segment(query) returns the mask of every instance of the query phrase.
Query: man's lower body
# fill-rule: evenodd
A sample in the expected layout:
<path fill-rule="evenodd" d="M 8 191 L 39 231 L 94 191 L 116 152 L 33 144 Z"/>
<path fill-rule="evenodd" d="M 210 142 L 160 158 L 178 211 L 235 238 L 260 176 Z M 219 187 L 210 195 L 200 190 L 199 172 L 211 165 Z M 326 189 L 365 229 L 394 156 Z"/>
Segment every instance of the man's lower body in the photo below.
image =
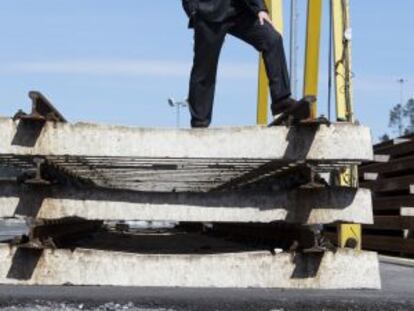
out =
<path fill-rule="evenodd" d="M 211 123 L 215 90 L 216 78 L 220 52 L 226 35 L 230 34 L 248 43 L 262 53 L 269 81 L 270 90 L 272 101 L 272 114 L 276 115 L 284 111 L 287 107 L 291 93 L 290 83 L 282 37 L 274 28 L 271 24 L 267 23 L 261 25 L 257 17 L 247 13 L 245 14 L 239 14 L 220 23 L 211 23 L 203 20 L 196 17 L 194 21 L 194 61 L 191 75 L 189 97 L 190 110 L 192 118 L 191 123 L 192 127 L 208 127 Z"/>

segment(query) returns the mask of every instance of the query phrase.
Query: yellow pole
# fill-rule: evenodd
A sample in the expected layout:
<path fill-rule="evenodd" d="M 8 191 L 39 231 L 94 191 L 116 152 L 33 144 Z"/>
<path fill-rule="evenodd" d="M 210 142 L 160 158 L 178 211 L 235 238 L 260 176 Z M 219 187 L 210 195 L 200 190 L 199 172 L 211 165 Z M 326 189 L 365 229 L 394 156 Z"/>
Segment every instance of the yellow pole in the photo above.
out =
<path fill-rule="evenodd" d="M 308 0 L 307 32 L 306 37 L 305 71 L 304 82 L 304 96 L 316 96 L 317 98 L 318 93 L 319 71 L 320 47 L 322 12 L 322 0 Z M 315 102 L 312 109 L 312 118 L 317 118 L 317 103 Z"/>
<path fill-rule="evenodd" d="M 349 1 L 337 0 L 332 1 L 332 6 L 334 38 L 334 57 L 335 71 L 336 93 L 336 100 L 337 120 L 342 121 L 353 122 L 354 118 L 353 114 L 352 87 L 351 40 L 351 32 L 349 14 Z"/>
<path fill-rule="evenodd" d="M 258 93 L 257 116 L 257 125 L 267 125 L 268 123 L 269 84 L 262 56 L 260 57 L 259 64 L 259 72 Z M 283 5 L 282 0 L 266 0 L 266 4 L 269 11 L 270 16 L 276 29 L 283 35 Z"/>
<path fill-rule="evenodd" d="M 349 0 L 331 0 L 332 6 L 333 21 L 334 47 L 335 80 L 336 98 L 336 111 L 337 121 L 342 122 L 355 122 L 354 117 L 352 93 L 352 77 L 351 54 L 351 39 L 350 16 Z M 352 247 L 358 249 L 362 249 L 362 234 L 361 225 L 357 224 L 344 224 L 339 226 L 338 231 L 339 233 L 338 238 L 340 247 Z M 351 166 L 343 171 L 340 182 L 342 186 L 354 187 L 358 187 L 358 171 L 356 166 Z"/>

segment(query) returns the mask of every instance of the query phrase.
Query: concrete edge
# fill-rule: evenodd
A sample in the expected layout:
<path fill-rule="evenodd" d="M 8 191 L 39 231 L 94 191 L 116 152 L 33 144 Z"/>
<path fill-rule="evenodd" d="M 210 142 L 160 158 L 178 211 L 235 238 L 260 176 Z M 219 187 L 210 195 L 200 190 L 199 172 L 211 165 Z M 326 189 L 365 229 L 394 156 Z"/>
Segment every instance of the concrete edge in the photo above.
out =
<path fill-rule="evenodd" d="M 308 160 L 317 161 L 372 161 L 373 153 L 371 142 L 372 138 L 368 128 L 352 124 L 346 124 L 336 123 L 329 126 L 323 125 L 319 127 L 277 127 L 273 128 L 253 127 L 228 128 L 205 130 L 175 130 L 152 128 L 134 128 L 92 124 L 57 124 L 49 122 L 45 124 L 40 134 L 35 137 L 30 137 L 31 130 L 22 126 L 17 122 L 0 120 L 0 154 L 6 154 L 30 156 L 35 155 L 47 156 L 114 157 L 177 158 L 209 158 L 232 159 L 237 158 L 294 161 Z M 348 144 L 354 147 L 347 152 L 341 147 Z M 28 137 L 34 140 L 27 146 Z M 88 140 L 88 144 L 83 143 Z"/>
<path fill-rule="evenodd" d="M 78 249 L 74 251 L 64 250 L 55 250 L 33 251 L 26 249 L 16 249 L 5 245 L 0 248 L 0 284 L 41 285 L 62 285 L 67 284 L 88 286 L 99 285 L 145 287 L 220 288 L 263 288 L 310 289 L 380 289 L 381 285 L 378 258 L 376 253 L 347 250 L 341 250 L 335 253 L 328 252 L 320 255 L 314 254 L 281 254 L 273 255 L 268 252 L 245 252 L 236 254 L 232 253 L 217 256 L 213 254 L 208 256 L 193 254 L 179 255 L 169 254 L 165 255 L 155 254 L 150 255 Z"/>
<path fill-rule="evenodd" d="M 365 189 L 347 189 L 343 188 L 316 190 L 299 190 L 286 193 L 274 193 L 240 194 L 236 192 L 226 193 L 141 193 L 118 190 L 98 189 L 55 188 L 49 192 L 39 193 L 28 188 L 5 184 L 0 190 L 0 218 L 20 216 L 34 217 L 46 219 L 57 219 L 74 216 L 90 220 L 127 220 L 213 222 L 249 222 L 267 223 L 277 221 L 285 221 L 289 223 L 316 224 L 329 224 L 339 222 L 369 224 L 373 224 L 372 204 L 370 191 Z"/>
<path fill-rule="evenodd" d="M 397 265 L 401 266 L 412 267 L 414 268 L 414 259 L 402 258 L 389 256 L 379 255 L 379 258 L 380 262 Z"/>

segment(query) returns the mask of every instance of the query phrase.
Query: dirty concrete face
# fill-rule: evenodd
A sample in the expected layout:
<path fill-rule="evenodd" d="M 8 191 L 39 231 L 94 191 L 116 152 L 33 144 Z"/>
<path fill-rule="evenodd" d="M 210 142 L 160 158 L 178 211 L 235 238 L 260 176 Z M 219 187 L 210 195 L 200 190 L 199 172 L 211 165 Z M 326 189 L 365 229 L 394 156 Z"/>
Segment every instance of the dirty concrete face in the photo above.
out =
<path fill-rule="evenodd" d="M 292 128 L 279 127 L 270 129 L 261 127 L 215 129 L 207 130 L 167 130 L 131 128 L 90 124 L 68 124 L 48 122 L 37 132 L 25 127 L 23 122 L 15 122 L 8 119 L 0 119 L 0 163 L 9 154 L 26 157 L 41 155 L 64 171 L 99 185 L 141 191 L 208 191 L 248 172 L 259 168 L 270 161 L 285 163 L 307 160 L 330 161 L 360 161 L 371 159 L 372 151 L 368 146 L 371 138 L 367 128 L 346 124 L 316 127 Z M 354 149 L 351 154 L 344 154 L 343 148 L 338 148 L 339 141 L 346 144 L 352 142 Z"/>
<path fill-rule="evenodd" d="M 268 223 L 276 221 L 307 225 L 343 222 L 372 223 L 372 205 L 370 191 L 361 189 L 325 188 L 307 190 L 296 188 L 293 192 L 283 189 L 279 192 L 269 189 L 263 192 L 228 189 L 220 193 L 217 187 L 253 171 L 253 180 L 260 174 L 268 174 L 267 167 L 277 170 L 309 163 L 340 167 L 372 160 L 371 136 L 368 128 L 348 124 L 314 127 L 259 127 L 194 130 L 147 129 L 89 124 L 69 124 L 46 122 L 38 128 L 8 119 L 0 119 L 0 163 L 24 167 L 36 157 L 40 157 L 68 178 L 75 176 L 79 182 L 92 181 L 87 186 L 75 187 L 69 182 L 59 186 L 31 188 L 17 185 L 13 181 L 0 187 L 0 217 L 15 217 L 53 219 L 77 216 L 85 219 L 211 222 L 247 222 Z M 90 285 L 208 287 L 309 288 L 379 288 L 378 261 L 375 254 L 343 250 L 318 256 L 298 254 L 271 254 L 267 252 L 242 252 L 204 255 L 190 254 L 131 253 L 100 251 L 91 249 L 61 250 L 11 248 L 3 245 L 0 249 L 0 283 L 56 285 L 67 284 Z"/>
<path fill-rule="evenodd" d="M 0 284 L 53 285 L 71 284 L 76 285 L 103 285 L 157 287 L 204 287 L 237 288 L 287 288 L 316 289 L 361 288 L 376 289 L 380 287 L 378 259 L 375 253 L 344 250 L 333 253 L 326 253 L 317 258 L 312 256 L 284 254 L 273 255 L 269 252 L 251 252 L 210 255 L 185 255 L 133 254 L 82 249 L 72 250 L 45 250 L 32 254 L 30 260 L 20 261 L 16 259 L 18 250 L 3 246 L 0 250 Z"/>
<path fill-rule="evenodd" d="M 248 127 L 199 130 L 184 130 L 132 128 L 91 124 L 71 124 L 46 122 L 39 128 L 33 128 L 33 125 L 8 119 L 0 119 L 0 165 L 12 165 L 22 168 L 33 167 L 35 158 L 42 158 L 48 164 L 48 170 L 85 183 L 91 183 L 101 187 L 125 189 L 138 191 L 179 192 L 203 192 L 227 189 L 234 186 L 233 182 L 237 180 L 238 184 L 249 184 L 252 180 L 256 181 L 267 174 L 276 174 L 287 169 L 292 165 L 302 165 L 306 170 L 306 163 L 312 163 L 320 171 L 330 165 L 338 167 L 372 160 L 371 138 L 369 129 L 361 126 L 346 124 L 321 125 L 320 127 Z"/>
<path fill-rule="evenodd" d="M 330 126 L 289 128 L 285 127 L 276 127 L 272 128 L 258 127 L 225 128 L 204 130 L 186 130 L 133 128 L 82 123 L 71 124 L 47 122 L 30 144 L 27 140 L 33 133 L 23 128 L 21 124 L 10 119 L 0 119 L 0 154 L 30 155 L 60 155 L 87 156 L 163 158 L 218 158 L 235 159 L 239 158 L 254 159 L 267 159 L 291 161 L 310 160 L 353 160 L 368 161 L 373 159 L 370 130 L 366 127 L 347 124 L 335 124 Z M 353 148 L 343 148 L 348 146 Z"/>
<path fill-rule="evenodd" d="M 3 183 L 0 189 L 0 217 L 35 217 L 43 219 L 56 219 L 74 216 L 91 220 L 136 220 L 159 221 L 212 222 L 269 223 L 279 221 L 297 224 L 329 224 L 338 222 L 364 223 L 369 224 L 373 222 L 371 194 L 369 190 L 346 188 L 308 189 L 299 189 L 289 193 L 275 193 L 271 192 L 253 193 L 234 192 L 214 193 L 148 193 L 103 189 L 82 189 L 63 187 L 55 187 L 41 191 L 32 188 Z"/>

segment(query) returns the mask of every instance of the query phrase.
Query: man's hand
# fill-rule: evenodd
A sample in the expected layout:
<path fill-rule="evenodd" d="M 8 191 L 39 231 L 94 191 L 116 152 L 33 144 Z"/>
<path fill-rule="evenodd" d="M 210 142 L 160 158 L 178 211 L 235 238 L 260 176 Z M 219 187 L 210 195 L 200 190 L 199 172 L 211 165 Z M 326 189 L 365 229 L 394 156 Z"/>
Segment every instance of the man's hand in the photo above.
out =
<path fill-rule="evenodd" d="M 266 23 L 264 22 L 269 22 L 272 26 L 272 22 L 271 19 L 269 15 L 266 11 L 261 11 L 258 13 L 258 17 L 261 25 L 263 25 Z"/>

